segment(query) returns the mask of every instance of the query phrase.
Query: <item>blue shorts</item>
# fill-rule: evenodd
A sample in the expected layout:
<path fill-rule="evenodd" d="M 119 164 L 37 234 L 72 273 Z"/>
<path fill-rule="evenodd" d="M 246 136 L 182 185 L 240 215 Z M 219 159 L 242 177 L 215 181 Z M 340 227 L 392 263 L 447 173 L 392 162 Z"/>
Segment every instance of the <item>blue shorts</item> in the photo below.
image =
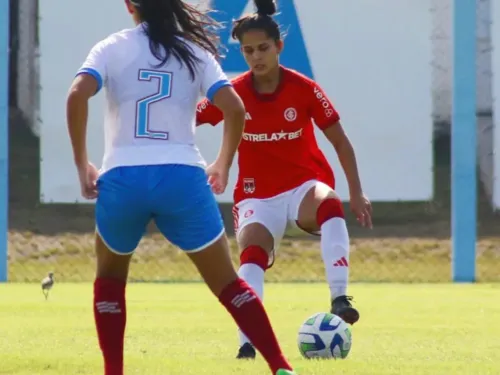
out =
<path fill-rule="evenodd" d="M 150 221 L 154 220 L 158 228 L 170 242 L 188 253 L 202 250 L 219 239 L 224 233 L 223 221 L 216 201 L 209 185 L 205 171 L 199 167 L 185 165 L 169 164 L 165 165 L 131 166 L 114 168 L 103 174 L 97 182 L 98 194 L 95 211 L 96 219 L 96 229 L 103 241 L 113 252 L 124 255 L 133 253 L 145 232 Z"/>

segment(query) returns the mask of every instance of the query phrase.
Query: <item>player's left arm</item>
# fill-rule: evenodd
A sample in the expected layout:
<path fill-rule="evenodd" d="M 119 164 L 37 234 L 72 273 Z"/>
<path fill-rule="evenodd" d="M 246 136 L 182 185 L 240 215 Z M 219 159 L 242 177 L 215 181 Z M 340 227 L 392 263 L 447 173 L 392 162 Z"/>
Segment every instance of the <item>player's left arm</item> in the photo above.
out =
<path fill-rule="evenodd" d="M 92 49 L 83 65 L 78 71 L 69 91 L 67 99 L 67 124 L 73 150 L 74 160 L 78 169 L 86 168 L 88 164 L 88 159 L 86 141 L 87 124 L 88 114 L 88 102 L 91 97 L 98 93 L 103 86 L 106 79 L 106 67 L 104 55 L 105 44 L 101 42 Z"/>
<path fill-rule="evenodd" d="M 338 122 L 323 129 L 323 132 L 338 154 L 339 160 L 345 173 L 348 183 L 350 192 L 350 196 L 357 195 L 361 195 L 363 191 L 359 174 L 356 157 L 353 145 L 344 130 L 340 122 Z"/>
<path fill-rule="evenodd" d="M 357 215 L 359 220 L 369 219 L 366 225 L 371 226 L 371 221 L 369 218 L 371 215 L 371 205 L 367 198 L 365 197 L 362 186 L 354 148 L 349 138 L 343 128 L 340 122 L 340 116 L 327 96 L 321 88 L 315 83 L 312 88 L 312 117 L 317 126 L 322 130 L 326 137 L 335 149 L 347 179 L 348 183 L 352 209 Z M 368 216 L 363 219 L 363 215 Z"/>
<path fill-rule="evenodd" d="M 199 102 L 197 106 L 196 117 L 196 126 L 200 126 L 204 124 L 209 124 L 215 126 L 219 124 L 223 119 L 223 115 L 221 111 L 213 104 L 212 104 L 208 98 L 206 98 Z"/>

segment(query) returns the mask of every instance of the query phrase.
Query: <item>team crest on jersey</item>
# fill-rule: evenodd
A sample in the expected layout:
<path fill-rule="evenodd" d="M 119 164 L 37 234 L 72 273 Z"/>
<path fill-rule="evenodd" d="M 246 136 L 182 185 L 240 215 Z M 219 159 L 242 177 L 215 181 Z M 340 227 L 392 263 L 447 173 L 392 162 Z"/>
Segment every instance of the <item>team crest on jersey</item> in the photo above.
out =
<path fill-rule="evenodd" d="M 297 112 L 295 108 L 289 108 L 285 110 L 284 115 L 285 119 L 290 122 L 292 122 L 296 120 L 297 116 Z"/>
<path fill-rule="evenodd" d="M 249 194 L 253 194 L 255 191 L 255 180 L 252 178 L 244 178 L 243 181 L 244 189 L 244 193 Z"/>

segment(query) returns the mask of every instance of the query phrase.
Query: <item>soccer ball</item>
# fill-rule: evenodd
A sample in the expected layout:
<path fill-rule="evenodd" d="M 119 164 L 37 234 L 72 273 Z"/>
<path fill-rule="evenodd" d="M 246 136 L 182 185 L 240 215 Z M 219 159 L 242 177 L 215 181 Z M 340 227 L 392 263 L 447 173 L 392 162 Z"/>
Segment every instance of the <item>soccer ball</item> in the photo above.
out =
<path fill-rule="evenodd" d="M 343 359 L 347 357 L 350 351 L 352 341 L 351 330 L 345 321 L 336 315 L 328 313 L 317 313 L 307 319 L 300 328 L 298 336 L 298 346 L 302 356 L 308 359 L 316 358 L 329 359 Z"/>

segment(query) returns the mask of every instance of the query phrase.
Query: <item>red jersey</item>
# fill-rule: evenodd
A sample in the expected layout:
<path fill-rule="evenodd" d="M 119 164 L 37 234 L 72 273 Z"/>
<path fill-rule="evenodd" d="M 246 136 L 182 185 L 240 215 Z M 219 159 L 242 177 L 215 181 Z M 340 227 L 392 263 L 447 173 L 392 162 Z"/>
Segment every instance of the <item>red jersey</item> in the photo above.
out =
<path fill-rule="evenodd" d="M 233 87 L 243 100 L 246 110 L 246 122 L 243 137 L 238 150 L 238 158 L 239 174 L 234 193 L 235 204 L 243 200 L 251 198 L 266 199 L 295 188 L 312 179 L 316 179 L 334 188 L 334 174 L 322 151 L 318 147 L 314 132 L 313 120 L 318 127 L 323 130 L 339 121 L 339 115 L 321 88 L 312 80 L 293 70 L 282 68 L 282 78 L 274 94 L 260 94 L 254 89 L 251 72 L 244 73 L 232 80 Z M 215 126 L 224 119 L 220 110 L 206 99 L 197 105 L 197 124 L 208 123 Z"/>

